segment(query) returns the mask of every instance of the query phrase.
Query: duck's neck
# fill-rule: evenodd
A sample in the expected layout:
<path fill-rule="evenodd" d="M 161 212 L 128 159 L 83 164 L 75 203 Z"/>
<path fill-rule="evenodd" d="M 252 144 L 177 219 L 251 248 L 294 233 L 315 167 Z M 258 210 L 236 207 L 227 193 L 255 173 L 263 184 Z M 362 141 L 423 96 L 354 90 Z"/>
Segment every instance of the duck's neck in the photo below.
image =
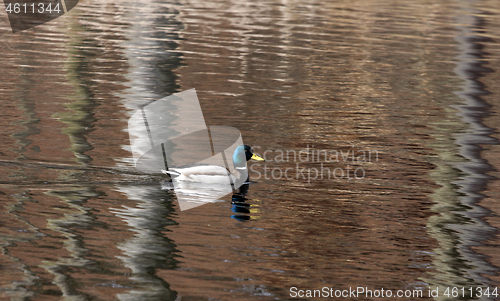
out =
<path fill-rule="evenodd" d="M 234 166 L 236 170 L 246 170 L 247 168 L 246 162 L 237 162 L 233 161 L 233 166 Z"/>
<path fill-rule="evenodd" d="M 246 157 L 244 152 L 235 152 L 232 159 L 233 159 L 233 165 L 237 171 L 238 170 L 246 169 Z"/>

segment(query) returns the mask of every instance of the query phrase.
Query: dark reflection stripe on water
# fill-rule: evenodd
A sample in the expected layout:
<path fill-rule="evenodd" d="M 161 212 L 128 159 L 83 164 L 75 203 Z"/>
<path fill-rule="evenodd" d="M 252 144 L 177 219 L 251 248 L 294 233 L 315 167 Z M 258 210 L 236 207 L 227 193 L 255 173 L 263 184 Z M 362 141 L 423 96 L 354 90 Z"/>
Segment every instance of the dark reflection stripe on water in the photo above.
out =
<path fill-rule="evenodd" d="M 443 293 L 447 288 L 455 287 L 475 290 L 478 287 L 495 287 L 495 283 L 487 275 L 497 275 L 499 268 L 493 265 L 482 255 L 473 250 L 473 246 L 481 246 L 486 241 L 494 237 L 498 231 L 484 220 L 492 212 L 478 204 L 484 197 L 482 193 L 490 182 L 497 179 L 487 174 L 495 169 L 487 160 L 482 158 L 483 144 L 499 144 L 498 140 L 491 136 L 496 132 L 482 121 L 492 113 L 488 110 L 492 107 L 482 97 L 489 94 L 486 86 L 482 83 L 481 78 L 492 70 L 486 67 L 484 47 L 489 40 L 480 34 L 484 31 L 483 12 L 474 9 L 472 2 L 461 2 L 462 6 L 457 17 L 456 38 L 459 50 L 455 71 L 463 83 L 463 90 L 455 94 L 461 98 L 463 103 L 455 106 L 459 115 L 467 126 L 462 133 L 455 134 L 455 141 L 460 155 L 464 158 L 463 162 L 457 162 L 450 165 L 440 165 L 431 175 L 441 187 L 432 196 L 436 204 L 432 207 L 439 215 L 431 217 L 428 224 L 430 235 L 436 239 L 440 245 L 436 252 L 434 263 L 437 271 L 432 278 L 427 280 L 431 286 L 438 286 Z M 489 296 L 483 295 L 480 299 L 496 299 L 494 295 Z M 476 298 L 468 294 L 467 298 Z M 444 295 L 436 299 L 445 299 Z"/>
<path fill-rule="evenodd" d="M 172 195 L 163 191 L 158 187 L 130 186 L 117 186 L 117 189 L 129 199 L 138 202 L 135 208 L 124 206 L 111 211 L 123 219 L 134 233 L 133 237 L 120 244 L 119 248 L 123 251 L 123 256 L 119 257 L 125 266 L 131 270 L 130 281 L 134 283 L 135 288 L 126 293 L 116 295 L 121 300 L 176 300 L 177 294 L 163 278 L 157 276 L 156 271 L 160 269 L 173 269 L 177 267 L 178 251 L 174 242 L 164 234 L 168 226 L 178 224 L 171 218 L 175 210 L 172 204 Z"/>

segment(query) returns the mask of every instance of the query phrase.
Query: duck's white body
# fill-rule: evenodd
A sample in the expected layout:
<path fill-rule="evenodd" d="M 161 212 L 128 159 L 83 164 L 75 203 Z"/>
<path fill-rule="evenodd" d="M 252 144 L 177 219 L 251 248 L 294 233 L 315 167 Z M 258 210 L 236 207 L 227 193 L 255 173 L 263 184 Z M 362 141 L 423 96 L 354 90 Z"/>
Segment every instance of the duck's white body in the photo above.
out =
<path fill-rule="evenodd" d="M 200 165 L 202 166 L 197 166 L 182 168 L 172 168 L 167 171 L 163 171 L 164 173 L 178 176 L 174 178 L 175 181 L 184 182 L 194 182 L 210 184 L 222 184 L 226 185 L 230 184 L 230 180 L 234 183 L 239 174 L 238 170 L 234 174 L 230 174 L 226 168 L 220 166 L 214 165 Z"/>
<path fill-rule="evenodd" d="M 216 165 L 202 165 L 171 168 L 167 171 L 163 170 L 164 173 L 172 176 L 174 182 L 182 183 L 191 182 L 210 184 L 230 185 L 241 183 L 248 180 L 248 174 L 246 166 L 246 162 L 251 159 L 258 161 L 264 161 L 264 159 L 257 156 L 249 146 L 245 145 L 240 145 L 235 150 L 233 156 L 233 167 L 236 169 L 232 172 L 229 172 L 226 168 Z"/>

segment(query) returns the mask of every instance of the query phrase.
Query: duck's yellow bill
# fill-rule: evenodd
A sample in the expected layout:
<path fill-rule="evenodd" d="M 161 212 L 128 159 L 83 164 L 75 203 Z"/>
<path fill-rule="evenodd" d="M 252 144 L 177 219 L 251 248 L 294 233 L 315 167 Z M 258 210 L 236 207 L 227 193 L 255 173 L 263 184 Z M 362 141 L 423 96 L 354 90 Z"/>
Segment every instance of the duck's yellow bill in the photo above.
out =
<path fill-rule="evenodd" d="M 252 154 L 254 155 L 250 158 L 253 160 L 258 161 L 264 161 L 266 160 L 262 158 L 255 154 Z"/>

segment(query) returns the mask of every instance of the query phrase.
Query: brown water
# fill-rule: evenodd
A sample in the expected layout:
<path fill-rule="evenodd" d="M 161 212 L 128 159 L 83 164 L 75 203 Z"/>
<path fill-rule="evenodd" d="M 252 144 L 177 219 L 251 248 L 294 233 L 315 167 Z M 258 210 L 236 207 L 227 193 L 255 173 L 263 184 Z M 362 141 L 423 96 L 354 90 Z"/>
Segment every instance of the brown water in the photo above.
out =
<path fill-rule="evenodd" d="M 2 105 L 0 124 L 0 300 L 290 300 L 290 286 L 305 289 L 364 287 L 372 289 L 416 289 L 441 288 L 437 300 L 445 300 L 444 289 L 451 288 L 468 289 L 500 287 L 498 246 L 500 169 L 499 128 L 500 12 L 497 1 L 259 1 L 114 2 L 83 0 L 70 13 L 51 22 L 13 35 L 5 12 L 1 16 L 0 94 Z M 161 177 L 136 173 L 130 151 L 126 121 L 140 105 L 195 87 L 208 125 L 234 126 L 241 131 L 244 141 L 269 160 L 264 163 L 251 163 L 251 181 L 245 206 L 233 206 L 229 195 L 219 202 L 180 212 L 173 193 L 161 190 Z M 338 175 L 350 169 L 350 179 Z M 366 295 L 344 300 L 367 300 Z M 356 160 L 342 155 L 356 153 Z M 492 301 L 495 296 L 475 298 Z M 357 159 L 365 151 L 365 161 Z"/>

